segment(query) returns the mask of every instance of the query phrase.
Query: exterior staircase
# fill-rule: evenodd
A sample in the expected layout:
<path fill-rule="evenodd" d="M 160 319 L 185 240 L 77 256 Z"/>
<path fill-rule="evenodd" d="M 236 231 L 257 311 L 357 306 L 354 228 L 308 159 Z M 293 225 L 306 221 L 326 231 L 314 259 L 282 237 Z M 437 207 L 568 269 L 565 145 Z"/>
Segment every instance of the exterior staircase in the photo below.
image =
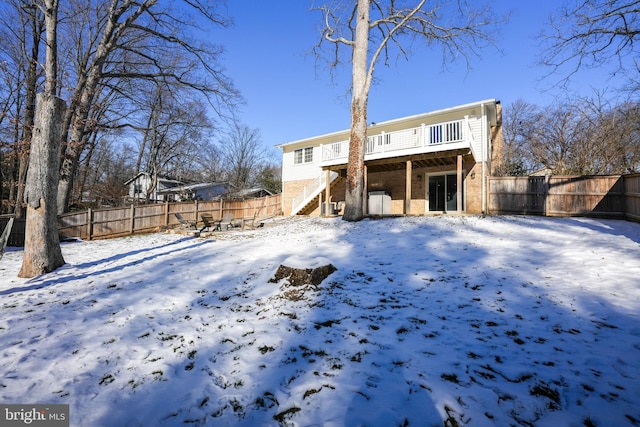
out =
<path fill-rule="evenodd" d="M 303 189 L 292 201 L 292 206 L 291 215 L 305 214 L 312 206 L 317 206 L 320 195 L 326 188 L 326 175 L 323 171 L 320 176 L 303 188 Z M 340 174 L 331 170 L 330 174 L 329 183 L 332 186 L 339 182 Z"/>

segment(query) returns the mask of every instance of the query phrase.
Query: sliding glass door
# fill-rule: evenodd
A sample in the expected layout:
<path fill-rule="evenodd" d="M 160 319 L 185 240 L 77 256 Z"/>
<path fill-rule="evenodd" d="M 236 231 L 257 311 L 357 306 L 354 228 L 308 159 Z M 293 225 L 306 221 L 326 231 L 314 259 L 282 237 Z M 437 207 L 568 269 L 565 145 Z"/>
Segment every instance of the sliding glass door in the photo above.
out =
<path fill-rule="evenodd" d="M 457 211 L 457 194 L 458 190 L 457 185 L 457 177 L 455 173 L 454 174 L 436 175 L 428 176 L 428 210 L 431 212 L 436 212 Z"/>

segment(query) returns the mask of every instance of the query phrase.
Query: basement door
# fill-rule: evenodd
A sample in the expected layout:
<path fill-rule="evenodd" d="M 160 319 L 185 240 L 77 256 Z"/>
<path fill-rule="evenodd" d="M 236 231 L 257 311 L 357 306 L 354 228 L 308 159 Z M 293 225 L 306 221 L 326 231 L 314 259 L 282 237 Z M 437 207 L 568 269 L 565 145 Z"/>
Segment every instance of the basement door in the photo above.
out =
<path fill-rule="evenodd" d="M 428 211 L 433 212 L 438 212 L 457 211 L 457 176 L 454 172 L 453 174 L 439 175 L 434 175 L 428 176 L 428 198 Z"/>

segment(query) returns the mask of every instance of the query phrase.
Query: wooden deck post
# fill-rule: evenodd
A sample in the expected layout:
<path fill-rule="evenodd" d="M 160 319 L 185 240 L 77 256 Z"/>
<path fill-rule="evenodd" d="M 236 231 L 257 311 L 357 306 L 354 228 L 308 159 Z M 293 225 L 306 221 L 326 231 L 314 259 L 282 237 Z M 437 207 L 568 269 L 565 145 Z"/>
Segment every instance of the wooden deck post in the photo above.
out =
<path fill-rule="evenodd" d="M 457 212 L 462 214 L 463 202 L 463 190 L 462 171 L 463 163 L 462 159 L 462 155 L 459 154 L 457 157 L 457 190 L 456 194 L 457 198 Z"/>
<path fill-rule="evenodd" d="M 87 211 L 87 240 L 92 240 L 93 230 L 93 212 L 92 208 L 89 207 Z"/>
<path fill-rule="evenodd" d="M 551 204 L 550 197 L 550 183 L 551 177 L 549 174 L 545 174 L 544 185 L 544 204 L 543 211 L 542 215 L 547 217 L 550 211 Z"/>
<path fill-rule="evenodd" d="M 130 209 L 130 225 L 129 234 L 134 234 L 135 228 L 135 208 L 134 204 L 131 204 Z"/>
<path fill-rule="evenodd" d="M 406 164 L 406 175 L 405 198 L 405 207 L 404 211 L 405 215 L 409 215 L 411 210 L 411 206 L 412 184 L 412 161 L 407 159 Z"/>
<path fill-rule="evenodd" d="M 328 168 L 325 172 L 325 216 L 329 216 L 330 214 L 330 204 L 331 200 L 330 191 L 330 180 L 331 172 Z"/>
<path fill-rule="evenodd" d="M 368 215 L 368 202 L 367 204 L 368 198 L 368 168 L 366 164 L 364 166 L 364 183 L 363 187 L 364 189 L 363 194 L 363 198 L 362 202 L 363 206 L 363 213 L 364 215 Z"/>

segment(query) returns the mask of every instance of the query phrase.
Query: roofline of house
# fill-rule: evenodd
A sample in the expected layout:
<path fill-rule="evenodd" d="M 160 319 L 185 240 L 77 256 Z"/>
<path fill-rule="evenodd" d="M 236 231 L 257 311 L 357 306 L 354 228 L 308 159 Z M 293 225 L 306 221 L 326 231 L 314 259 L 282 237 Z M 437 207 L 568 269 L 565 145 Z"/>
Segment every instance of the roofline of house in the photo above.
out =
<path fill-rule="evenodd" d="M 148 173 L 144 172 L 140 172 L 125 182 L 124 185 L 128 185 L 134 181 L 140 176 L 145 174 L 148 175 Z"/>
<path fill-rule="evenodd" d="M 151 174 L 147 172 L 142 171 L 137 174 L 132 178 L 125 182 L 124 185 L 128 185 L 134 181 L 139 177 L 144 175 L 145 176 L 151 177 Z M 162 176 L 158 176 L 158 180 L 161 180 L 165 182 L 174 182 L 172 183 L 182 184 L 182 181 L 177 180 L 163 177 Z"/>
<path fill-rule="evenodd" d="M 256 187 L 252 188 L 249 188 L 237 191 L 236 194 L 240 195 L 244 195 L 253 193 L 263 191 L 269 194 L 269 195 L 273 195 L 273 193 L 265 188 L 261 187 Z"/>
<path fill-rule="evenodd" d="M 498 104 L 501 102 L 493 98 L 485 100 L 464 104 L 458 106 L 450 107 L 433 111 L 414 115 L 371 124 L 366 128 L 369 129 L 375 125 L 376 127 L 393 125 L 407 121 L 411 121 L 423 117 L 425 118 L 453 112 L 458 110 L 462 110 L 489 104 Z M 279 148 L 281 149 L 286 146 L 299 144 L 303 143 L 307 143 L 314 140 L 322 138 L 328 138 L 342 134 L 349 131 L 349 129 L 345 129 L 340 131 L 334 132 L 293 141 L 276 145 L 275 148 Z M 494 117 L 492 117 L 492 122 L 496 122 L 495 111 L 493 111 Z"/>
<path fill-rule="evenodd" d="M 225 185 L 230 187 L 234 186 L 226 181 L 222 182 L 204 183 L 190 184 L 173 187 L 158 190 L 158 193 L 163 193 L 167 192 L 167 193 L 184 191 L 195 190 L 199 189 Z"/>

